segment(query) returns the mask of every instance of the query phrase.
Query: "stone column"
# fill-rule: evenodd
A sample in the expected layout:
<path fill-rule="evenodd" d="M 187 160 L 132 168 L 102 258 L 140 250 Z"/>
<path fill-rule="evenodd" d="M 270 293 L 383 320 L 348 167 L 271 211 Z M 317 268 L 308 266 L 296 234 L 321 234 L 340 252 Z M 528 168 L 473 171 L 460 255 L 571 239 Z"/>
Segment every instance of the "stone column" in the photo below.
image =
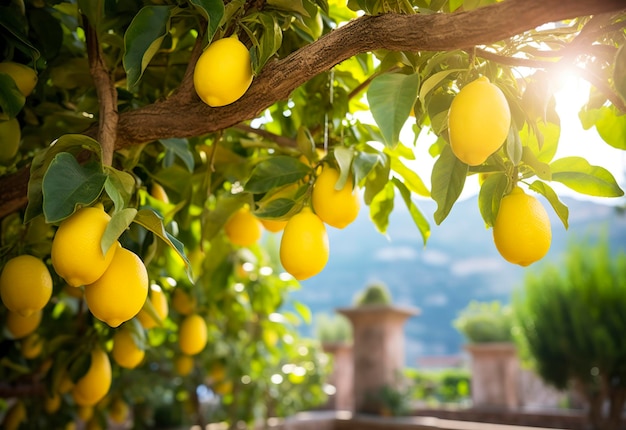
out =
<path fill-rule="evenodd" d="M 326 342 L 322 344 L 324 352 L 333 356 L 333 368 L 329 382 L 335 387 L 336 391 L 332 397 L 330 406 L 336 410 L 346 410 L 350 411 L 354 410 L 353 381 L 354 371 L 352 349 L 352 344 L 345 342 Z"/>
<path fill-rule="evenodd" d="M 518 381 L 520 369 L 516 348 L 514 343 L 491 343 L 469 344 L 464 347 L 471 357 L 471 394 L 473 406 L 480 408 L 489 408 L 512 409 L 519 407 L 519 381 Z"/>
<path fill-rule="evenodd" d="M 366 305 L 357 307 L 338 309 L 338 312 L 346 316 L 350 321 L 353 327 L 353 353 L 354 375 L 353 385 L 354 401 L 354 412 L 380 412 L 375 397 L 383 387 L 397 388 L 400 381 L 399 376 L 405 365 L 404 336 L 403 327 L 406 320 L 410 317 L 419 314 L 418 308 L 381 305 Z"/>

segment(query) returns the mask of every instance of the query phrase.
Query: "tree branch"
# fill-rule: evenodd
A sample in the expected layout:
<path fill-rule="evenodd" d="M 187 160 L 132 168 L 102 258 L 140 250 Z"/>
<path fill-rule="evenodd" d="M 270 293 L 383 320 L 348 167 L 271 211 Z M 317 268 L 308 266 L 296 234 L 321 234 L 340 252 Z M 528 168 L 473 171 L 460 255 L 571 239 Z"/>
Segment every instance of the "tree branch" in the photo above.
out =
<path fill-rule="evenodd" d="M 536 28 L 542 24 L 580 17 L 624 10 L 624 0 L 507 0 L 483 8 L 450 14 L 412 15 L 387 14 L 376 16 L 364 16 L 352 21 L 282 59 L 268 63 L 242 98 L 233 104 L 218 108 L 209 107 L 187 88 L 175 96 L 119 115 L 115 148 L 119 149 L 163 138 L 196 136 L 218 131 L 256 117 L 265 109 L 278 101 L 288 98 L 292 91 L 315 76 L 358 54 L 380 49 L 403 51 L 447 51 L 491 44 Z M 16 200 L 10 198 L 4 179 L 0 183 L 0 218 L 25 201 L 26 183 L 19 184 L 24 194 Z M 94 125 L 84 133 L 97 138 L 98 128 Z M 183 85 L 188 85 L 189 79 L 185 78 Z M 111 109 L 112 114 L 117 115 L 115 109 Z M 21 179 L 27 174 L 18 174 Z"/>

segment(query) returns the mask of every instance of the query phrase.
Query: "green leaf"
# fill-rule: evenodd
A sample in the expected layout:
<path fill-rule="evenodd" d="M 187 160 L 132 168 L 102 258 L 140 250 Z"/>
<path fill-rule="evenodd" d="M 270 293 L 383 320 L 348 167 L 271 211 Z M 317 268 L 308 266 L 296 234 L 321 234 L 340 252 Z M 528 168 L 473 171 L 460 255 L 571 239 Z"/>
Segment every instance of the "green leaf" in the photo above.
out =
<path fill-rule="evenodd" d="M 173 162 L 173 156 L 177 156 L 186 166 L 189 172 L 193 172 L 195 163 L 193 153 L 190 151 L 188 139 L 174 138 L 169 138 L 167 139 L 160 139 L 159 142 L 164 145 L 166 149 L 165 160 L 167 160 L 164 164 L 166 168 L 172 166 Z"/>
<path fill-rule="evenodd" d="M 552 180 L 552 178 L 549 164 L 539 161 L 530 147 L 524 146 L 522 154 L 522 161 L 527 165 L 532 168 L 535 174 L 540 178 L 548 181 Z"/>
<path fill-rule="evenodd" d="M 101 249 L 104 256 L 107 253 L 110 247 L 117 241 L 124 231 L 126 231 L 132 222 L 137 213 L 137 209 L 133 208 L 127 208 L 113 214 L 104 232 L 101 242 Z"/>
<path fill-rule="evenodd" d="M 25 103 L 26 98 L 20 91 L 12 77 L 9 75 L 4 73 L 0 73 L 0 107 L 4 113 L 8 115 L 10 118 L 14 118 L 22 109 Z"/>
<path fill-rule="evenodd" d="M 304 8 L 303 0 L 266 0 L 266 3 L 269 7 L 285 11 L 291 13 L 297 13 L 304 16 L 309 16 L 309 14 L 305 7 Z"/>
<path fill-rule="evenodd" d="M 26 31 L 27 26 L 23 16 L 17 12 L 16 8 L 4 6 L 0 6 L 0 29 L 3 29 L 2 33 L 7 45 L 15 47 L 26 54 L 31 56 L 32 60 L 36 61 L 41 55 L 38 49 L 32 44 Z"/>
<path fill-rule="evenodd" d="M 410 190 L 401 181 L 396 178 L 392 178 L 392 182 L 400 192 L 403 199 L 415 224 L 418 228 L 423 240 L 423 244 L 426 245 L 427 241 L 430 236 L 430 226 L 427 220 L 412 200 Z"/>
<path fill-rule="evenodd" d="M 488 175 L 480 189 L 478 197 L 478 204 L 481 215 L 487 227 L 493 227 L 499 208 L 500 202 L 508 187 L 508 179 L 506 174 L 499 172 Z"/>
<path fill-rule="evenodd" d="M 311 323 L 312 318 L 312 314 L 310 308 L 304 304 L 298 301 L 294 301 L 293 304 L 294 308 L 296 311 L 302 318 L 307 325 Z"/>
<path fill-rule="evenodd" d="M 385 233 L 389 224 L 389 216 L 393 210 L 394 206 L 394 197 L 395 195 L 393 182 L 387 180 L 384 187 L 378 194 L 376 194 L 373 198 L 370 204 L 370 218 L 377 229 L 381 233 Z"/>
<path fill-rule="evenodd" d="M 423 82 L 419 91 L 419 98 L 421 101 L 423 107 L 425 110 L 425 104 L 427 97 L 429 93 L 440 85 L 446 78 L 452 74 L 465 71 L 464 69 L 448 69 L 443 71 L 437 72 L 430 76 Z"/>
<path fill-rule="evenodd" d="M 131 90 L 136 86 L 149 63 L 160 47 L 162 42 L 169 31 L 172 7 L 168 6 L 159 6 L 146 6 L 141 9 L 131 22 L 124 36 L 124 40 L 125 50 L 123 58 L 123 63 L 127 76 L 127 87 Z"/>
<path fill-rule="evenodd" d="M 601 107 L 597 119 L 596 117 L 595 125 L 599 135 L 608 144 L 618 149 L 626 150 L 626 114 L 620 112 L 614 105 Z"/>
<path fill-rule="evenodd" d="M 292 199 L 288 198 L 277 198 L 272 200 L 268 204 L 259 205 L 258 209 L 254 211 L 255 216 L 262 218 L 269 218 L 274 219 L 286 217 L 293 209 L 295 207 L 296 201 Z"/>
<path fill-rule="evenodd" d="M 441 154 L 435 163 L 432 170 L 431 179 L 432 188 L 431 195 L 437 204 L 437 209 L 434 215 L 435 222 L 439 225 L 447 216 L 460 195 L 463 189 L 468 170 L 468 165 L 460 161 L 453 153 L 449 145 L 446 145 L 442 150 Z"/>
<path fill-rule="evenodd" d="M 521 142 L 518 131 L 513 124 L 509 129 L 508 136 L 505 145 L 507 157 L 510 159 L 515 166 L 519 165 L 522 158 L 523 151 Z"/>
<path fill-rule="evenodd" d="M 47 223 L 56 223 L 70 216 L 81 206 L 88 206 L 97 200 L 102 192 L 107 176 L 103 173 L 101 164 L 95 162 L 91 162 L 81 166 L 71 154 L 64 152 L 56 155 L 52 161 L 43 179 L 42 187 L 43 197 L 43 211 Z"/>
<path fill-rule="evenodd" d="M 387 146 L 394 146 L 399 140 L 400 132 L 406 121 L 417 98 L 419 82 L 419 74 L 413 74 L 407 75 L 398 73 L 384 74 L 373 79 L 367 91 L 367 98 L 371 112 L 376 123 L 379 127 Z"/>
<path fill-rule="evenodd" d="M 526 123 L 519 133 L 519 137 L 522 145 L 530 148 L 535 155 L 537 160 L 548 164 L 552 160 L 556 153 L 560 136 L 560 128 L 557 124 L 540 122 L 531 122 L 530 128 Z"/>
<path fill-rule="evenodd" d="M 190 281 L 194 280 L 190 263 L 185 253 L 183 244 L 176 238 L 168 232 L 165 229 L 162 218 L 155 212 L 151 209 L 141 209 L 136 214 L 133 220 L 136 224 L 140 225 L 157 236 L 175 251 L 182 259 L 186 267 L 186 273 Z"/>
<path fill-rule="evenodd" d="M 565 204 L 561 202 L 556 193 L 549 185 L 542 181 L 536 180 L 531 184 L 529 188 L 534 191 L 539 193 L 545 197 L 551 205 L 557 215 L 563 224 L 566 229 L 568 229 L 568 223 L 569 209 Z"/>
<path fill-rule="evenodd" d="M 261 31 L 259 36 L 248 27 L 243 26 L 252 41 L 254 45 L 250 51 L 252 61 L 253 71 L 255 75 L 259 73 L 266 63 L 278 50 L 282 43 L 282 31 L 278 22 L 275 16 L 264 13 L 256 13 L 248 16 L 245 20 L 259 22 L 253 27 L 258 27 L 260 22 Z"/>
<path fill-rule="evenodd" d="M 374 170 L 377 165 L 381 165 L 385 163 L 385 155 L 381 153 L 372 153 L 361 151 L 357 151 L 352 162 L 355 176 L 355 183 L 358 184 L 365 178 Z"/>
<path fill-rule="evenodd" d="M 602 167 L 590 165 L 583 157 L 566 157 L 561 159 L 556 160 L 549 165 L 552 172 L 552 180 L 562 183 L 573 190 L 583 194 L 602 197 L 621 197 L 624 193 L 615 180 L 613 176 L 609 171 Z"/>
<path fill-rule="evenodd" d="M 335 190 L 341 190 L 345 186 L 348 176 L 351 172 L 351 167 L 354 156 L 354 150 L 341 146 L 337 146 L 339 147 L 334 148 L 333 153 L 339 169 L 340 175 L 335 185 Z"/>
<path fill-rule="evenodd" d="M 365 182 L 364 201 L 369 206 L 373 200 L 384 188 L 389 181 L 390 171 L 390 164 L 388 154 L 381 154 L 382 162 L 374 166 L 374 168 L 367 177 Z"/>
<path fill-rule="evenodd" d="M 127 172 L 121 171 L 109 166 L 105 166 L 105 170 L 107 175 L 107 180 L 105 183 L 105 190 L 108 196 L 110 197 L 114 204 L 116 211 L 124 208 L 128 205 L 133 194 L 134 188 L 136 183 L 134 177 Z"/>
<path fill-rule="evenodd" d="M 207 41 L 211 41 L 218 29 L 225 12 L 224 3 L 222 0 L 190 0 L 190 4 L 197 10 L 201 12 L 201 13 L 207 21 L 207 26 L 206 37 Z"/>
<path fill-rule="evenodd" d="M 391 167 L 392 171 L 396 172 L 404 179 L 404 183 L 409 190 L 419 195 L 426 197 L 430 197 L 430 192 L 420 177 L 411 169 L 406 166 L 396 157 L 391 157 Z"/>
<path fill-rule="evenodd" d="M 626 104 L 626 45 L 622 44 L 618 50 L 615 57 L 613 75 L 613 83 L 617 92 L 621 97 Z"/>
<path fill-rule="evenodd" d="M 274 188 L 284 185 L 294 183 L 311 173 L 311 167 L 301 162 L 297 158 L 286 156 L 274 156 L 266 159 L 258 163 L 254 168 L 250 177 L 245 185 L 244 190 L 251 193 L 264 193 L 269 191 Z"/>

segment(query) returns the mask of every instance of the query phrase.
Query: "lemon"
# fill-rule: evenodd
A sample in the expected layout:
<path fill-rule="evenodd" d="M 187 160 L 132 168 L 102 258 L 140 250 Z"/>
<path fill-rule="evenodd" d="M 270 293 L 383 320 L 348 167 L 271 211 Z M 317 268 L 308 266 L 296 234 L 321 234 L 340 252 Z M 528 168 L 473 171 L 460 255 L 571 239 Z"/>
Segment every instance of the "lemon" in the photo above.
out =
<path fill-rule="evenodd" d="M 250 246 L 256 243 L 262 236 L 263 226 L 258 218 L 251 213 L 249 206 L 245 205 L 231 215 L 225 224 L 224 229 L 227 237 L 233 244 L 244 247 Z"/>
<path fill-rule="evenodd" d="M 50 395 L 46 395 L 44 401 L 44 409 L 48 414 L 52 414 L 58 411 L 61 405 L 62 398 L 61 397 L 58 393 L 56 393 L 51 396 Z"/>
<path fill-rule="evenodd" d="M 32 333 L 22 340 L 21 344 L 21 348 L 22 354 L 25 358 L 29 359 L 33 359 L 39 356 L 43 349 L 43 339 L 36 333 Z"/>
<path fill-rule="evenodd" d="M 97 417 L 93 417 L 86 423 L 85 430 L 104 430 L 104 428 Z"/>
<path fill-rule="evenodd" d="M 229 394 L 232 393 L 233 389 L 233 385 L 232 381 L 228 380 L 226 381 L 221 381 L 213 385 L 213 391 L 219 395 L 224 396 Z"/>
<path fill-rule="evenodd" d="M 462 88 L 453 100 L 448 113 L 448 122 L 450 145 L 453 152 L 459 160 L 469 165 L 474 166 L 482 164 L 490 155 L 497 151 L 504 142 L 509 132 L 511 121 L 511 115 L 509 105 L 502 91 L 485 76 L 476 79 Z"/>
<path fill-rule="evenodd" d="M 80 419 L 86 422 L 90 420 L 93 416 L 94 412 L 94 410 L 93 406 L 89 405 L 84 405 L 86 406 L 79 406 L 77 410 L 77 414 Z"/>
<path fill-rule="evenodd" d="M 136 254 L 118 244 L 117 249 L 109 266 L 97 281 L 85 286 L 84 294 L 87 305 L 94 316 L 114 328 L 138 314 L 145 302 L 148 294 L 149 282 L 147 270 L 142 260 Z"/>
<path fill-rule="evenodd" d="M 275 233 L 279 232 L 283 230 L 287 223 L 287 220 L 282 220 L 264 219 L 260 219 L 260 221 L 265 229 L 271 232 Z"/>
<path fill-rule="evenodd" d="M 21 139 L 21 132 L 20 125 L 17 119 L 10 119 L 4 115 L 0 115 L 0 164 L 6 164 L 12 160 L 18 152 Z"/>
<path fill-rule="evenodd" d="M 53 283 L 49 270 L 43 261 L 31 255 L 20 255 L 9 260 L 5 265 L 0 276 L 0 295 L 5 306 L 10 310 L 18 313 L 24 316 L 29 316 L 34 312 L 43 309 L 50 299 L 52 292 Z"/>
<path fill-rule="evenodd" d="M 214 383 L 222 381 L 226 379 L 226 368 L 222 363 L 218 362 L 217 362 L 212 365 L 212 366 L 209 371 L 208 375 L 211 381 Z"/>
<path fill-rule="evenodd" d="M 68 371 L 64 371 L 58 385 L 57 390 L 60 394 L 64 394 L 70 392 L 73 388 L 75 384 L 74 383 L 67 372 Z"/>
<path fill-rule="evenodd" d="M 155 284 L 150 285 L 149 300 L 153 307 L 161 322 L 167 318 L 169 309 L 167 298 L 159 285 Z M 160 325 L 160 322 L 154 320 L 145 309 L 145 304 L 143 309 L 136 315 L 141 324 L 146 330 Z"/>
<path fill-rule="evenodd" d="M 34 70 L 27 66 L 22 64 L 7 61 L 0 63 L 0 73 L 8 74 L 15 82 L 20 92 L 26 97 L 30 95 L 34 89 L 37 83 L 37 74 Z"/>
<path fill-rule="evenodd" d="M 251 84 L 253 77 L 250 54 L 247 48 L 235 37 L 229 37 L 212 42 L 203 52 L 196 63 L 194 73 L 194 86 L 199 97 L 209 106 L 216 107 L 227 105 L 233 103 L 243 96 Z"/>
<path fill-rule="evenodd" d="M 130 408 L 128 404 L 120 398 L 116 398 L 112 403 L 109 410 L 109 416 L 114 423 L 121 424 L 127 421 L 129 417 Z"/>
<path fill-rule="evenodd" d="M 6 325 L 7 329 L 14 339 L 20 339 L 27 336 L 35 331 L 38 327 L 42 318 L 42 310 L 33 313 L 26 317 L 14 312 L 9 311 L 7 314 Z"/>
<path fill-rule="evenodd" d="M 179 376 L 186 376 L 191 373 L 194 367 L 194 358 L 187 355 L 182 354 L 177 356 L 174 362 L 174 368 L 176 372 Z"/>
<path fill-rule="evenodd" d="M 329 166 L 325 166 L 321 173 L 315 181 L 312 194 L 312 201 L 313 209 L 323 222 L 336 228 L 343 229 L 355 220 L 359 212 L 359 198 L 350 175 L 344 185 L 339 191 L 335 188 L 340 175 L 339 171 Z"/>
<path fill-rule="evenodd" d="M 172 297 L 172 306 L 179 314 L 184 315 L 188 315 L 194 312 L 196 305 L 196 301 L 194 297 L 183 290 L 183 289 L 179 287 L 174 290 Z"/>
<path fill-rule="evenodd" d="M 138 344 L 138 340 L 141 341 L 141 339 L 135 339 L 132 332 L 128 328 L 122 327 L 113 335 L 113 347 L 111 353 L 114 360 L 118 365 L 124 368 L 132 369 L 141 363 L 145 356 L 145 352 L 142 345 Z"/>
<path fill-rule="evenodd" d="M 104 210 L 100 204 L 96 206 L 81 208 L 61 223 L 54 236 L 51 253 L 53 267 L 58 274 L 66 280 L 69 285 L 75 287 L 90 284 L 100 278 L 109 265 L 117 248 L 115 245 L 111 246 L 105 255 L 101 251 L 101 242 L 104 232 L 111 218 Z"/>
<path fill-rule="evenodd" d="M 169 203 L 169 198 L 165 190 L 160 184 L 156 182 L 152 184 L 150 192 L 151 196 L 160 201 L 164 203 Z"/>
<path fill-rule="evenodd" d="M 20 428 L 21 424 L 27 420 L 27 413 L 26 408 L 23 402 L 18 401 L 12 405 L 6 413 L 2 423 L 2 428 L 6 430 L 16 430 Z"/>
<path fill-rule="evenodd" d="M 540 201 L 533 196 L 528 195 L 520 188 L 516 186 L 511 192 L 502 199 L 493 229 L 493 238 L 497 249 L 504 259 L 512 263 L 523 266 L 527 266 L 545 256 L 551 246 L 551 227 L 548 215 Z"/>
<path fill-rule="evenodd" d="M 308 206 L 302 209 L 299 213 L 290 218 L 281 237 L 280 248 L 280 259 L 284 269 L 298 280 L 305 280 L 321 272 L 327 263 L 329 256 L 329 249 L 328 236 L 324 224 L 318 215 L 314 214 Z"/>
<path fill-rule="evenodd" d="M 77 381 L 72 390 L 72 395 L 77 405 L 82 406 L 92 406 L 105 397 L 109 390 L 112 380 L 112 372 L 109 358 L 105 351 L 100 348 L 96 348 L 91 351 L 91 363 L 86 373 Z"/>
<path fill-rule="evenodd" d="M 196 314 L 192 314 L 185 317 L 181 323 L 179 329 L 179 345 L 181 352 L 189 356 L 196 355 L 204 349 L 208 339 L 208 335 L 206 323 L 200 315 Z"/>

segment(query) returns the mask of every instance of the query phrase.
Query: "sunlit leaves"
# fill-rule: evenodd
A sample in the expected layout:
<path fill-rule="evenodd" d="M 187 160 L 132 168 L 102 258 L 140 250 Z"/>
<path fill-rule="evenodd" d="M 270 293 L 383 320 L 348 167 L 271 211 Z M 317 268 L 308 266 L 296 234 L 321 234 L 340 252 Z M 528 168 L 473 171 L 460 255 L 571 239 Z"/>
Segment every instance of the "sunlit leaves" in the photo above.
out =
<path fill-rule="evenodd" d="M 72 155 L 65 151 L 56 155 L 50 164 L 43 178 L 42 188 L 43 196 L 43 210 L 47 223 L 56 223 L 69 216 L 81 206 L 89 206 L 101 195 L 107 176 L 103 173 L 101 164 L 97 162 L 91 162 L 81 166 Z"/>
<path fill-rule="evenodd" d="M 603 140 L 610 145 L 618 149 L 626 150 L 626 115 L 618 110 L 614 105 L 609 106 L 603 106 L 598 109 L 582 110 L 579 114 L 583 128 L 588 129 L 595 125 L 598 133 Z"/>
<path fill-rule="evenodd" d="M 545 197 L 548 201 L 563 224 L 566 229 L 568 228 L 568 224 L 569 210 L 567 206 L 563 203 L 561 201 L 556 193 L 549 185 L 542 181 L 537 180 L 530 185 L 530 189 L 539 193 Z"/>
<path fill-rule="evenodd" d="M 110 247 L 114 244 L 125 230 L 129 227 L 137 213 L 137 209 L 133 208 L 127 208 L 115 213 L 107 225 L 101 241 L 101 249 L 104 256 Z"/>
<path fill-rule="evenodd" d="M 258 163 L 254 168 L 250 177 L 246 183 L 245 187 L 245 191 L 252 193 L 265 193 L 277 187 L 297 182 L 305 177 L 306 175 L 311 173 L 311 168 L 294 157 L 284 156 L 276 156 L 264 160 Z"/>
<path fill-rule="evenodd" d="M 253 46 L 250 51 L 252 62 L 253 73 L 257 75 L 266 63 L 278 50 L 281 46 L 283 37 L 282 31 L 276 16 L 265 13 L 255 13 L 247 16 L 242 22 L 242 28 L 247 34 L 253 42 Z"/>
<path fill-rule="evenodd" d="M 389 217 L 394 207 L 394 202 L 395 194 L 393 182 L 385 181 L 382 190 L 374 196 L 370 203 L 370 218 L 379 232 L 385 233 L 389 224 Z"/>
<path fill-rule="evenodd" d="M 217 30 L 224 15 L 224 2 L 221 0 L 190 0 L 189 3 L 201 13 L 207 22 L 206 40 L 211 41 Z"/>
<path fill-rule="evenodd" d="M 618 50 L 616 54 L 614 65 L 613 76 L 613 83 L 618 93 L 626 104 L 626 45 L 622 45 Z"/>
<path fill-rule="evenodd" d="M 502 173 L 494 173 L 488 175 L 480 189 L 478 197 L 478 204 L 481 215 L 487 227 L 493 226 L 495 222 L 499 208 L 501 200 L 508 188 L 509 184 L 508 177 Z"/>
<path fill-rule="evenodd" d="M 432 185 L 431 194 L 437 205 L 437 209 L 434 215 L 434 220 L 439 225 L 447 216 L 460 195 L 464 186 L 466 177 L 468 172 L 468 165 L 460 161 L 453 153 L 449 145 L 446 145 L 434 165 L 431 176 L 431 181 Z"/>
<path fill-rule="evenodd" d="M 419 74 L 411 74 L 407 75 L 398 73 L 390 73 L 381 75 L 372 80 L 367 93 L 367 97 L 372 114 L 383 136 L 386 145 L 393 146 L 399 141 L 400 132 L 406 121 L 417 98 L 419 83 Z"/>
<path fill-rule="evenodd" d="M 169 32 L 170 21 L 172 8 L 169 6 L 153 5 L 143 7 L 133 19 L 124 36 L 125 46 L 125 51 L 123 59 L 124 68 L 127 75 L 127 85 L 129 89 L 134 88 L 141 78 L 144 71 L 160 47 L 165 37 Z"/>
<path fill-rule="evenodd" d="M 160 142 L 166 147 L 166 151 L 164 159 L 164 166 L 169 167 L 173 165 L 175 156 L 182 161 L 189 172 L 193 172 L 194 168 L 194 156 L 189 147 L 188 139 L 172 138 L 167 139 L 161 139 Z"/>
<path fill-rule="evenodd" d="M 401 195 L 410 214 L 422 237 L 424 246 L 427 242 L 427 241 L 430 236 L 430 226 L 427 220 L 415 204 L 411 198 L 411 192 L 402 181 L 393 177 L 392 182 L 400 192 Z"/>
<path fill-rule="evenodd" d="M 618 197 L 623 195 L 624 193 L 615 180 L 612 174 L 606 169 L 602 167 L 590 165 L 587 160 L 581 157 L 566 157 L 554 161 L 549 165 L 552 173 L 552 180 L 562 183 L 573 190 L 583 194 L 602 197 Z"/>
<path fill-rule="evenodd" d="M 553 158 L 557 150 L 560 134 L 560 127 L 553 123 L 536 122 L 532 121 L 530 126 L 526 125 L 519 131 L 519 136 L 521 144 L 531 149 L 538 160 L 545 163 L 549 163 Z"/>

